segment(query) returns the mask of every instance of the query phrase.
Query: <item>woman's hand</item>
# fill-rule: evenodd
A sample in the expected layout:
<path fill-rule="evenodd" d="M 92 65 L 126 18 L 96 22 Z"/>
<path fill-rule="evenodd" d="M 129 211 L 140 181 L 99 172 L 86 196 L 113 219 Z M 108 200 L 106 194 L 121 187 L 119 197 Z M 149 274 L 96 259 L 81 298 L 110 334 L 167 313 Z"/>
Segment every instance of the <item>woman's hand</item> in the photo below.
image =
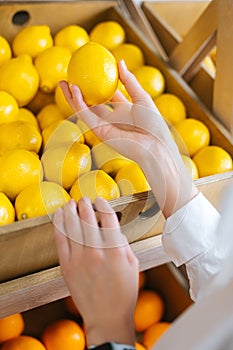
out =
<path fill-rule="evenodd" d="M 74 301 L 84 320 L 88 346 L 95 345 L 110 341 L 134 345 L 135 340 L 134 327 L 134 313 L 138 292 L 138 261 L 131 250 L 126 238 L 121 232 L 116 214 L 105 199 L 97 198 L 94 205 L 99 215 L 100 228 L 97 221 L 95 212 L 88 198 L 82 198 L 76 207 L 76 203 L 73 199 L 61 209 L 56 212 L 53 220 L 56 244 L 62 273 Z"/>
<path fill-rule="evenodd" d="M 113 107 L 113 111 L 111 111 L 104 105 L 99 105 L 89 108 L 84 101 L 81 91 L 77 86 L 73 85 L 69 87 L 67 83 L 63 81 L 60 85 L 68 102 L 77 114 L 78 118 L 84 121 L 95 133 L 102 141 L 107 143 L 120 153 L 138 163 L 143 170 L 160 207 L 166 217 L 168 217 L 192 199 L 198 192 L 183 162 L 176 144 L 164 119 L 159 113 L 154 103 L 150 97 L 142 88 L 132 73 L 128 71 L 123 61 L 119 61 L 119 76 L 132 100 L 131 104 L 118 90 L 112 99 Z"/>

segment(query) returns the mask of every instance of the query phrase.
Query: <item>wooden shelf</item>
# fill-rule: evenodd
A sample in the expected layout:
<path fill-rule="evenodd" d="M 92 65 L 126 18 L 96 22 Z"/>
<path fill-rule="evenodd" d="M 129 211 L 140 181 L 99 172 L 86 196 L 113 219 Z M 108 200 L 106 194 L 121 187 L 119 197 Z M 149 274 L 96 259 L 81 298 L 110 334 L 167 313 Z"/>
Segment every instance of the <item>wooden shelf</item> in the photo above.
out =
<path fill-rule="evenodd" d="M 57 266 L 52 268 L 9 281 L 1 284 L 0 295 L 0 303 L 1 307 L 0 312 L 0 318 L 14 313 L 21 312 L 40 306 L 65 297 L 70 295 L 60 271 L 60 267 Z M 139 260 L 140 266 L 140 270 L 146 270 L 153 267 L 167 263 L 169 260 L 163 250 L 161 242 L 161 235 L 157 235 L 131 244 L 132 249 Z"/>

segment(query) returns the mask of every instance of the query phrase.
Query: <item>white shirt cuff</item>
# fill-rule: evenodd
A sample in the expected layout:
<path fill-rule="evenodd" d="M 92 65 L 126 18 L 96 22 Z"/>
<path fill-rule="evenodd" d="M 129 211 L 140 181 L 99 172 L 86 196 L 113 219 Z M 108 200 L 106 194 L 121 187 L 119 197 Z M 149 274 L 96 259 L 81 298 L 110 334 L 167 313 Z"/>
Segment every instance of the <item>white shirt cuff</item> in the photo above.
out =
<path fill-rule="evenodd" d="M 174 263 L 177 266 L 184 264 L 195 257 L 210 249 L 216 242 L 216 231 L 220 217 L 219 213 L 205 197 L 202 193 L 200 193 L 195 197 L 186 205 L 178 210 L 170 217 L 166 221 L 163 231 L 162 239 L 164 250 Z"/>

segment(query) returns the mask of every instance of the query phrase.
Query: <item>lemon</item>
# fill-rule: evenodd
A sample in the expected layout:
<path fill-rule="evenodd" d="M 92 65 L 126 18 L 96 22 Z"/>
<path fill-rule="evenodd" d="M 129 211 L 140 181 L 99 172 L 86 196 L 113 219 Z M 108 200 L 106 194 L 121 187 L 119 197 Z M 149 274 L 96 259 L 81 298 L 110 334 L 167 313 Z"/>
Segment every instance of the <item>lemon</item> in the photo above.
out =
<path fill-rule="evenodd" d="M 216 67 L 216 61 L 217 47 L 215 46 L 212 50 L 210 54 L 211 58 L 212 58 L 213 62 L 215 65 Z"/>
<path fill-rule="evenodd" d="M 9 224 L 15 221 L 15 211 L 14 207 L 12 203 L 6 195 L 2 192 L 0 192 L 0 226 L 2 226 L 8 224 Z"/>
<path fill-rule="evenodd" d="M 36 117 L 35 116 L 29 109 L 25 108 L 19 108 L 18 114 L 18 118 L 21 122 L 22 121 L 32 124 L 38 131 L 39 129 L 39 125 Z"/>
<path fill-rule="evenodd" d="M 26 105 L 33 99 L 37 92 L 39 85 L 39 76 L 37 71 L 33 64 L 31 57 L 28 55 L 21 55 L 17 57 L 10 59 L 0 66 L 0 90 L 3 90 L 11 94 L 17 101 L 19 106 L 22 107 Z"/>
<path fill-rule="evenodd" d="M 24 149 L 38 153 L 40 149 L 42 142 L 42 137 L 40 133 L 35 126 L 27 122 L 18 120 L 18 121 L 7 123 L 0 125 L 0 156 L 9 150 L 16 149 Z"/>
<path fill-rule="evenodd" d="M 93 170 L 88 172 L 87 172 L 80 176 L 73 184 L 71 188 L 70 193 L 71 197 L 78 201 L 79 201 L 81 197 L 85 196 L 90 198 L 93 203 L 95 199 L 98 196 L 108 200 L 119 198 L 120 192 L 118 186 L 114 180 L 106 173 L 102 170 Z"/>
<path fill-rule="evenodd" d="M 14 121 L 18 119 L 18 110 L 19 112 L 18 104 L 16 100 L 13 96 L 8 93 L 4 91 L 0 91 L 0 124 Z"/>
<path fill-rule="evenodd" d="M 41 130 L 43 130 L 56 121 L 65 119 L 65 117 L 59 108 L 54 102 L 53 104 L 49 104 L 43 107 L 37 115 L 37 119 L 39 123 Z"/>
<path fill-rule="evenodd" d="M 86 30 L 82 27 L 78 25 L 69 25 L 64 27 L 55 34 L 54 38 L 54 42 L 56 46 L 60 46 L 64 47 L 68 49 L 73 53 L 75 51 L 80 47 L 89 42 L 89 36 Z"/>
<path fill-rule="evenodd" d="M 106 49 L 111 50 L 125 41 L 125 31 L 123 27 L 118 22 L 114 21 L 103 21 L 105 22 L 100 22 L 96 25 L 94 26 L 90 32 L 90 40 L 98 43 L 104 46 Z"/>
<path fill-rule="evenodd" d="M 35 114 L 37 114 L 42 108 L 48 104 L 54 103 L 54 94 L 48 94 L 43 92 L 39 89 L 36 94 L 35 96 L 26 107 L 30 110 Z"/>
<path fill-rule="evenodd" d="M 30 25 L 30 26 L 22 28 L 15 36 L 12 43 L 12 48 L 15 56 L 18 56 L 22 54 L 27 54 L 34 58 L 39 54 L 44 51 L 44 50 L 53 46 L 53 39 L 48 25 Z"/>
<path fill-rule="evenodd" d="M 0 157 L 0 191 L 5 193 L 10 199 L 10 200 L 14 200 L 17 195 L 27 186 L 34 183 L 38 183 L 42 178 L 42 169 L 41 162 L 38 157 L 35 153 L 25 150 L 20 149 L 17 149 L 9 151 Z"/>
<path fill-rule="evenodd" d="M 189 157 L 185 155 L 181 155 L 185 165 L 187 169 L 190 174 L 192 179 L 194 180 L 199 178 L 198 170 L 196 165 L 194 161 Z"/>
<path fill-rule="evenodd" d="M 136 163 L 132 163 L 130 164 L 120 168 L 115 177 L 115 181 L 116 181 L 120 189 L 121 195 L 124 196 L 142 192 L 150 190 L 150 187 L 144 174 L 140 167 Z"/>
<path fill-rule="evenodd" d="M 154 99 L 155 104 L 163 117 L 170 123 L 174 125 L 186 118 L 187 115 L 186 108 L 182 100 L 177 96 L 173 94 L 168 93 L 164 93 Z"/>
<path fill-rule="evenodd" d="M 203 64 L 211 73 L 215 75 L 216 71 L 216 67 L 211 57 L 212 56 L 207 55 L 204 59 L 202 63 L 203 63 Z"/>
<path fill-rule="evenodd" d="M 198 152 L 197 152 L 193 158 L 193 160 L 195 163 L 198 169 L 199 175 L 201 177 L 217 174 L 224 172 L 231 171 L 233 168 L 232 162 L 232 158 L 229 153 L 225 151 L 222 147 L 211 145 L 212 146 L 207 146 L 203 148 Z"/>
<path fill-rule="evenodd" d="M 116 61 L 112 54 L 100 44 L 92 42 L 89 42 L 74 52 L 68 66 L 68 81 L 69 83 L 78 85 L 83 95 L 85 102 L 89 105 L 94 105 L 107 102 L 113 95 L 117 89 L 118 79 L 118 70 Z"/>
<path fill-rule="evenodd" d="M 92 148 L 92 147 L 101 142 L 100 140 L 91 129 L 90 130 L 86 123 L 81 120 L 78 120 L 77 123 L 78 126 L 82 132 L 85 140 L 85 142 L 88 146 Z"/>
<path fill-rule="evenodd" d="M 160 70 L 152 66 L 146 65 L 144 65 L 134 70 L 133 73 L 142 87 L 153 99 L 157 97 L 163 93 L 165 88 L 165 79 L 163 75 L 160 71 Z"/>
<path fill-rule="evenodd" d="M 65 117 L 67 118 L 71 116 L 75 113 L 67 101 L 60 86 L 61 85 L 57 85 L 56 89 L 55 90 L 55 101 L 57 105 Z"/>
<path fill-rule="evenodd" d="M 0 65 L 2 64 L 11 58 L 12 56 L 11 48 L 9 43 L 1 34 L 0 36 Z"/>
<path fill-rule="evenodd" d="M 101 142 L 101 143 L 96 144 L 92 149 L 92 154 L 93 160 L 97 168 L 103 170 L 107 173 L 113 176 L 117 173 L 119 169 L 126 165 L 131 164 L 133 161 L 125 157 L 106 144 Z"/>
<path fill-rule="evenodd" d="M 82 174 L 86 172 L 91 170 L 92 162 L 90 148 L 86 145 L 75 141 L 72 145 L 68 144 L 69 145 L 64 144 L 60 146 L 54 147 L 49 149 L 43 153 L 41 160 L 43 166 L 45 179 L 49 181 L 55 182 L 59 184 L 65 188 L 65 189 L 69 189 L 77 178 Z"/>
<path fill-rule="evenodd" d="M 71 52 L 67 48 L 56 46 L 47 49 L 38 55 L 35 59 L 34 63 L 40 77 L 40 89 L 46 93 L 50 93 L 54 92 L 57 85 L 59 81 L 67 79 L 67 69 L 71 56 Z"/>
<path fill-rule="evenodd" d="M 175 125 L 175 129 L 176 133 L 175 140 L 181 152 L 182 153 L 186 153 L 191 157 L 202 148 L 209 145 L 210 139 L 210 134 L 209 130 L 206 125 L 202 122 L 196 119 L 192 118 L 187 118 Z"/>
<path fill-rule="evenodd" d="M 70 199 L 69 194 L 59 185 L 55 183 L 51 182 L 43 181 L 44 182 L 33 184 L 28 186 L 20 192 L 16 198 L 15 203 L 15 207 L 17 218 L 18 220 L 22 220 L 35 217 L 46 215 L 53 213 L 59 208 L 66 204 Z"/>
<path fill-rule="evenodd" d="M 81 130 L 80 129 L 76 124 L 72 122 L 67 120 L 64 120 L 60 121 L 60 120 L 50 125 L 42 131 L 42 136 L 44 148 L 52 147 L 57 145 L 61 145 L 63 143 L 68 143 L 72 144 L 73 142 L 78 141 L 82 143 L 84 143 L 84 137 Z"/>
<path fill-rule="evenodd" d="M 117 62 L 121 60 L 122 59 L 124 60 L 129 70 L 132 71 L 141 66 L 144 65 L 145 61 L 144 55 L 140 47 L 134 44 L 130 43 L 124 43 L 120 45 L 111 50 L 111 51 Z"/>

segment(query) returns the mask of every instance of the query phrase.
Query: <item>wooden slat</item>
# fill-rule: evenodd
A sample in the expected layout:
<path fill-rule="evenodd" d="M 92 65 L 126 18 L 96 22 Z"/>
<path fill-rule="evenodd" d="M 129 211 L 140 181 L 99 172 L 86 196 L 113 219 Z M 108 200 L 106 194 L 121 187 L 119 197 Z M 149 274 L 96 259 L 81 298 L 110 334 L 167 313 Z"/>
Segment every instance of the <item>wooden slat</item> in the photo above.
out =
<path fill-rule="evenodd" d="M 69 292 L 62 276 L 61 275 L 59 266 L 53 268 L 23 277 L 7 282 L 1 284 L 0 293 L 0 318 L 14 313 L 28 310 L 68 296 Z M 139 260 L 140 270 L 145 270 L 168 262 L 169 260 L 163 250 L 161 243 L 161 236 L 155 236 L 157 237 L 152 237 L 140 242 L 136 242 L 131 245 L 132 249 Z"/>
<path fill-rule="evenodd" d="M 233 4 L 232 0 L 221 0 L 219 3 L 218 13 L 219 11 L 218 21 L 217 44 L 216 78 L 214 86 L 213 99 L 213 110 L 216 115 L 230 132 L 232 135 L 233 131 L 233 90 L 232 86 L 233 76 L 233 17 Z"/>
<path fill-rule="evenodd" d="M 170 56 L 169 61 L 172 67 L 174 67 L 185 80 L 188 82 L 197 71 L 199 65 L 204 58 L 214 46 L 216 42 L 217 21 L 218 1 L 220 0 L 212 0 L 212 1 L 207 8 L 192 27 L 186 35 L 183 40 L 174 50 Z"/>

